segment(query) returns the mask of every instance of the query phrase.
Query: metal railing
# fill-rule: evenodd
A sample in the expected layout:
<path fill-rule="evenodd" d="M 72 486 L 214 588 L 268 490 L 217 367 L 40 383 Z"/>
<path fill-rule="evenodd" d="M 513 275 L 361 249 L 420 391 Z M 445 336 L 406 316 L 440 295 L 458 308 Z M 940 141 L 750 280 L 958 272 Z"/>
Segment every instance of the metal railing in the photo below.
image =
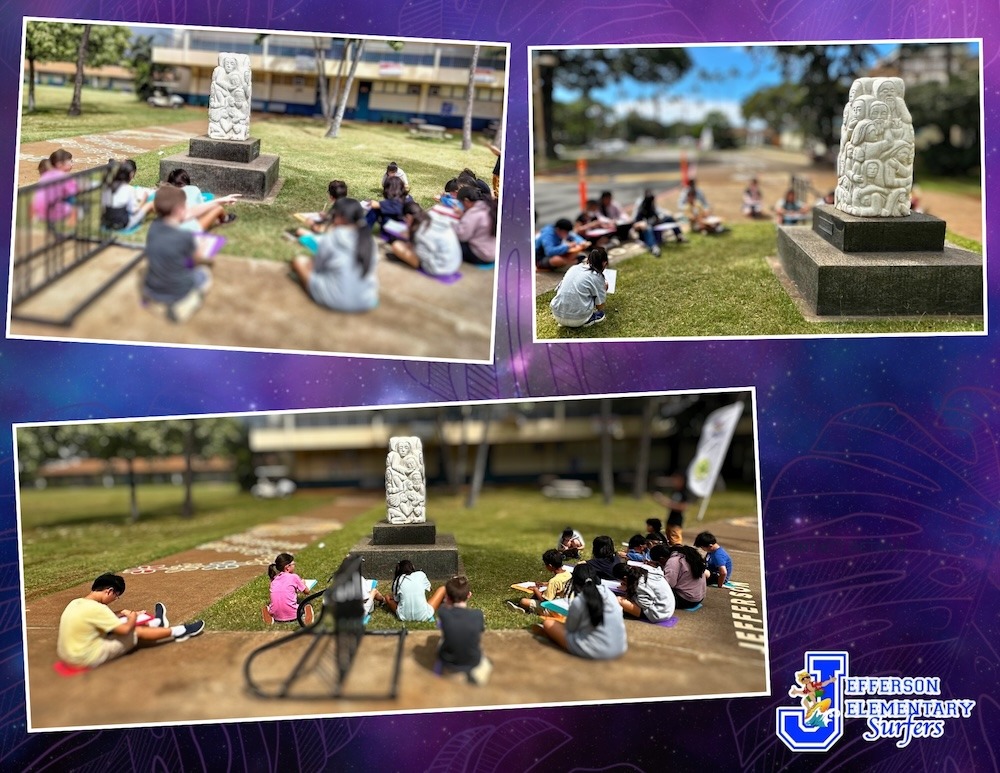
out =
<path fill-rule="evenodd" d="M 72 308 L 56 318 L 18 314 L 17 307 L 85 263 L 115 242 L 115 233 L 101 227 L 102 193 L 118 166 L 111 163 L 17 189 L 12 261 L 11 299 L 12 319 L 68 326 L 88 306 L 115 283 L 141 259 L 142 253 L 115 272 Z"/>

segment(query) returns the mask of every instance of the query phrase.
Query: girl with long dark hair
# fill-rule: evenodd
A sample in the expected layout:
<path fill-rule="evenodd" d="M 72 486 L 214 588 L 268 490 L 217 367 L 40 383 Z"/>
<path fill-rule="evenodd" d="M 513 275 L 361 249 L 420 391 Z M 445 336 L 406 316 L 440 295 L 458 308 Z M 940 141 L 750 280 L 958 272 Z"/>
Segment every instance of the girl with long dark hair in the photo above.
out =
<path fill-rule="evenodd" d="M 612 659 L 621 656 L 627 649 L 627 640 L 622 610 L 614 594 L 603 585 L 600 578 L 588 563 L 580 563 L 573 570 L 572 591 L 575 595 L 570 604 L 565 623 L 548 618 L 535 628 L 537 632 L 545 636 L 574 655 L 594 659 Z"/>
<path fill-rule="evenodd" d="M 557 287 L 555 295 L 550 303 L 550 309 L 556 322 L 564 327 L 580 327 L 589 326 L 603 321 L 605 317 L 604 309 L 608 285 L 603 273 L 609 261 L 605 248 L 596 247 L 588 254 L 586 263 L 579 263 L 568 268 L 562 280 Z"/>
<path fill-rule="evenodd" d="M 366 218 L 365 210 L 357 200 L 343 197 L 334 204 L 332 226 L 317 239 L 318 247 L 316 257 L 298 256 L 291 262 L 292 269 L 313 300 L 320 305 L 339 311 L 358 312 L 370 310 L 378 305 L 377 249 Z"/>
<path fill-rule="evenodd" d="M 402 621 L 430 621 L 434 619 L 437 610 L 440 606 L 446 593 L 445 586 L 441 586 L 432 592 L 430 599 L 426 598 L 426 593 L 431 590 L 431 584 L 425 573 L 415 569 L 412 561 L 405 559 L 397 563 L 392 584 L 392 593 L 383 597 L 384 602 L 397 616 Z"/>

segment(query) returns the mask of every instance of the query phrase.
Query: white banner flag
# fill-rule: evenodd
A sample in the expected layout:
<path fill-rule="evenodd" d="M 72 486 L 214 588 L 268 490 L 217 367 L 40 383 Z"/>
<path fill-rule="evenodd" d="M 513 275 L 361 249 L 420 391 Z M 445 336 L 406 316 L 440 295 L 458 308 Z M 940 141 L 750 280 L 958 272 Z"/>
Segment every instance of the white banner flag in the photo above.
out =
<path fill-rule="evenodd" d="M 688 468 L 687 475 L 687 487 L 694 495 L 704 498 L 709 496 L 713 489 L 737 424 L 745 407 L 741 401 L 714 411 L 706 419 L 695 456 Z"/>

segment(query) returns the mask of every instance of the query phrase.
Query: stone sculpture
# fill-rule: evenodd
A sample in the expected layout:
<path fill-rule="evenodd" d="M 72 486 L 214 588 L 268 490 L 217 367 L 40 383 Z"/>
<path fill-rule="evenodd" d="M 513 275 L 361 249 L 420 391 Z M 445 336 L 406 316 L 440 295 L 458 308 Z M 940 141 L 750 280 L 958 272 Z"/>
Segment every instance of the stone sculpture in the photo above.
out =
<path fill-rule="evenodd" d="M 248 55 L 224 52 L 219 54 L 219 64 L 213 71 L 209 105 L 209 121 L 208 136 L 213 139 L 244 140 L 249 139 L 249 127 L 251 96 L 251 73 Z"/>
<path fill-rule="evenodd" d="M 903 98 L 905 88 L 902 79 L 897 77 L 865 77 L 853 81 L 844 111 L 840 147 L 837 165 L 838 183 L 835 195 L 835 207 L 848 214 L 863 217 L 902 217 L 910 214 L 914 151 L 914 134 L 911 117 Z"/>
<path fill-rule="evenodd" d="M 426 521 L 425 505 L 426 501 L 426 483 L 421 441 L 418 437 L 392 437 L 390 441 L 390 450 L 387 456 L 385 480 L 386 490 L 387 518 L 390 523 L 397 524 L 422 523 Z"/>

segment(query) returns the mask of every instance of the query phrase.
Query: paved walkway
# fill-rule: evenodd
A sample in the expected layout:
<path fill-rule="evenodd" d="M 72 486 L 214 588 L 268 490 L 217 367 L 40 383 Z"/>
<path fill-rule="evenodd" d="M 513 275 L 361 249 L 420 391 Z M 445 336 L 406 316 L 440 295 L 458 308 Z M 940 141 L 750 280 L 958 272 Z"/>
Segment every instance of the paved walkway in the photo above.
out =
<path fill-rule="evenodd" d="M 488 631 L 482 647 L 495 664 L 491 684 L 479 689 L 460 680 L 440 679 L 432 673 L 439 634 L 419 630 L 406 636 L 398 699 L 369 697 L 388 687 L 395 637 L 366 637 L 344 688 L 356 698 L 307 700 L 303 691 L 329 691 L 333 655 L 328 646 L 321 650 L 316 671 L 304 680 L 294 699 L 271 700 L 254 697 L 246 688 L 242 664 L 255 648 L 288 635 L 288 631 L 224 632 L 210 630 L 188 642 L 138 650 L 126 657 L 72 677 L 58 676 L 52 668 L 59 615 L 68 601 L 87 592 L 85 584 L 31 602 L 26 610 L 29 722 L 32 729 L 82 727 L 267 717 L 305 716 L 477 706 L 505 706 L 556 702 L 583 702 L 765 692 L 768 683 L 762 636 L 762 572 L 757 518 L 751 517 L 712 523 L 712 530 L 734 558 L 739 588 L 710 588 L 705 605 L 696 612 L 678 612 L 676 624 L 668 628 L 637 621 L 626 622 L 630 647 L 626 656 L 611 662 L 585 661 L 538 641 L 525 629 Z M 328 505 L 146 565 L 126 569 L 129 597 L 136 605 L 157 599 L 163 600 L 173 621 L 187 620 L 260 574 L 278 551 L 298 549 L 372 507 L 374 495 L 340 496 Z M 309 637 L 303 636 L 255 661 L 254 679 L 269 684 L 288 674 Z M 531 663 L 544 663 L 545 680 L 535 678 L 539 672 Z M 341 556 L 331 556 L 330 570 L 335 569 Z M 554 696 L 550 685 L 560 685 Z"/>

